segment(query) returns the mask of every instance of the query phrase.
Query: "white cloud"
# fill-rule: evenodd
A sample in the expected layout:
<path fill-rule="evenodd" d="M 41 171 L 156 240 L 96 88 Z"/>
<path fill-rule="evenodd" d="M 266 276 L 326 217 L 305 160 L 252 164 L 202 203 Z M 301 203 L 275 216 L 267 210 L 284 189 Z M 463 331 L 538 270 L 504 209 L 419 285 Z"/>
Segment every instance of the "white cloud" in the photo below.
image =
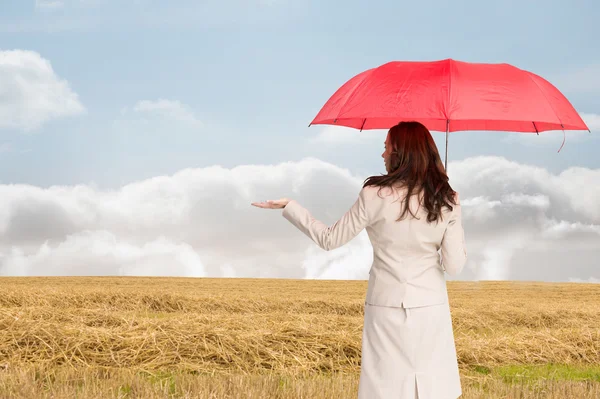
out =
<path fill-rule="evenodd" d="M 77 94 L 72 91 L 67 81 L 58 77 L 55 73 L 49 61 L 43 58 L 37 52 L 21 50 L 11 50 L 9 51 L 0 51 L 0 101 L 0 128 L 14 128 L 28 131 L 36 129 L 53 119 L 81 114 L 85 112 L 85 108 L 80 102 Z"/>
<path fill-rule="evenodd" d="M 7 255 L 0 254 L 0 259 L 4 258 L 2 274 L 30 276 L 43 275 L 112 275 L 155 276 L 174 275 L 188 277 L 200 277 L 206 275 L 200 256 L 187 244 L 174 242 L 168 239 L 161 237 L 143 244 L 133 244 L 115 237 L 112 233 L 105 231 L 84 231 L 66 237 L 64 241 L 52 246 L 45 241 L 36 252 L 26 254 L 18 247 L 13 247 Z"/>
<path fill-rule="evenodd" d="M 600 116 L 599 114 L 587 113 L 580 113 L 581 116 L 584 121 L 592 133 L 600 133 Z"/>
<path fill-rule="evenodd" d="M 203 123 L 196 116 L 191 108 L 187 105 L 177 100 L 157 99 L 159 100 L 142 100 L 137 102 L 132 108 L 124 107 L 121 111 L 121 117 L 115 120 L 113 124 L 115 128 L 120 131 L 126 131 L 138 134 L 149 134 L 153 133 L 159 135 L 172 132 L 185 131 L 193 131 L 203 128 Z"/>
<path fill-rule="evenodd" d="M 511 205 L 515 205 L 519 207 L 527 207 L 538 208 L 541 210 L 546 210 L 550 205 L 549 198 L 545 195 L 531 195 L 520 193 L 510 193 L 502 196 L 501 204 Z"/>
<path fill-rule="evenodd" d="M 561 221 L 549 220 L 546 224 L 546 228 L 542 230 L 542 236 L 545 238 L 561 239 L 567 237 L 571 234 L 578 233 L 591 233 L 592 237 L 596 233 L 600 244 L 600 224 L 597 225 L 593 224 L 586 224 L 579 222 L 570 222 L 562 220 Z"/>
<path fill-rule="evenodd" d="M 528 267 L 538 267 L 538 279 L 563 280 L 567 277 L 562 275 L 564 266 L 556 251 L 566 254 L 571 253 L 577 256 L 582 250 L 600 255 L 600 209 L 597 205 L 600 194 L 600 171 L 582 168 L 571 168 L 556 176 L 542 168 L 520 164 L 496 157 L 476 157 L 452 164 L 452 185 L 459 190 L 465 201 L 463 213 L 469 236 L 469 246 L 472 253 L 481 254 L 482 260 L 478 268 L 480 279 L 506 278 L 522 271 L 512 268 L 515 257 L 533 251 L 537 263 Z M 590 273 L 599 273 L 595 267 L 597 263 L 591 260 L 585 266 Z M 584 262 L 583 257 L 577 257 L 576 262 Z"/>
<path fill-rule="evenodd" d="M 183 122 L 200 127 L 202 124 L 196 117 L 190 108 L 190 107 L 176 100 L 159 99 L 155 101 L 143 100 L 136 103 L 133 109 L 136 113 L 148 115 L 159 115 L 165 118 L 169 118 L 181 122 Z"/>
<path fill-rule="evenodd" d="M 358 235 L 354 240 L 344 246 L 332 251 L 324 251 L 315 245 L 309 246 L 304 254 L 304 260 L 301 267 L 305 270 L 305 278 L 312 279 L 363 279 L 368 272 L 368 266 L 373 262 L 373 256 L 372 247 L 369 242 L 368 235 L 363 233 Z"/>
<path fill-rule="evenodd" d="M 43 188 L 26 185 L 0 185 L 0 275 L 146 275 L 344 279 L 366 279 L 372 260 L 372 248 L 364 231 L 348 245 L 329 252 L 320 249 L 281 216 L 281 210 L 265 210 L 250 206 L 253 201 L 286 197 L 295 198 L 321 221 L 332 224 L 353 204 L 365 176 L 354 176 L 348 170 L 311 158 L 296 162 L 288 162 L 275 165 L 246 165 L 228 169 L 216 166 L 199 169 L 185 169 L 171 176 L 161 176 L 129 184 L 115 191 L 103 191 L 87 185 Z M 460 279 L 516 279 L 526 271 L 537 280 L 565 281 L 571 278 L 600 278 L 597 260 L 600 255 L 600 170 L 572 168 L 556 175 L 542 168 L 520 164 L 496 157 L 478 157 L 452 163 L 452 186 L 461 193 L 469 263 Z"/>
<path fill-rule="evenodd" d="M 127 185 L 116 191 L 100 191 L 90 186 L 52 187 L 46 189 L 25 185 L 0 185 L 0 250 L 4 255 L 0 268 L 0 274 L 38 270 L 37 264 L 47 264 L 49 268 L 38 267 L 40 272 L 53 274 L 101 272 L 100 264 L 105 264 L 105 274 L 115 273 L 117 263 L 126 262 L 123 253 L 134 251 L 145 253 L 144 262 L 155 266 L 153 259 L 160 255 L 166 265 L 174 264 L 173 257 L 182 251 L 182 246 L 196 253 L 204 268 L 202 274 L 215 276 L 302 277 L 304 273 L 300 266 L 307 242 L 289 238 L 296 237 L 277 212 L 267 212 L 249 205 L 259 197 L 271 198 L 288 195 L 301 198 L 308 191 L 318 191 L 323 182 L 339 188 L 338 197 L 328 204 L 331 213 L 353 202 L 353 189 L 359 182 L 346 171 L 314 159 L 308 159 L 300 163 L 290 163 L 274 166 L 242 166 L 230 170 L 219 167 L 183 170 L 172 176 L 161 176 Z M 159 255 L 153 249 L 161 236 L 172 249 L 170 253 Z M 182 268 L 174 266 L 170 269 L 161 269 L 163 274 L 180 275 Z M 98 239 L 102 241 L 101 252 L 90 250 Z M 70 251 L 74 253 L 72 262 L 65 261 Z"/>

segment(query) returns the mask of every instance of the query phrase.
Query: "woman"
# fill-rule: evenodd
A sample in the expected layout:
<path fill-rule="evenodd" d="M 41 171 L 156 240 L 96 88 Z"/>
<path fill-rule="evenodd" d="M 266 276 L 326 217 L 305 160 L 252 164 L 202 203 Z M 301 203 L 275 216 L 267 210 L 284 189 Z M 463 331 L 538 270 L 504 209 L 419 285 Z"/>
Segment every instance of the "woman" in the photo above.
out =
<path fill-rule="evenodd" d="M 388 130 L 383 155 L 387 174 L 368 178 L 350 210 L 333 225 L 328 226 L 317 220 L 296 201 L 285 198 L 252 204 L 260 208 L 284 209 L 282 215 L 323 249 L 332 250 L 345 244 L 365 228 L 373 247 L 373 257 L 366 296 L 362 340 L 361 366 L 358 399 L 416 398 L 421 399 L 455 399 L 462 394 L 444 271 L 450 275 L 456 275 L 462 270 L 467 258 L 458 193 L 451 188 L 433 138 L 427 128 L 418 122 L 402 122 Z"/>

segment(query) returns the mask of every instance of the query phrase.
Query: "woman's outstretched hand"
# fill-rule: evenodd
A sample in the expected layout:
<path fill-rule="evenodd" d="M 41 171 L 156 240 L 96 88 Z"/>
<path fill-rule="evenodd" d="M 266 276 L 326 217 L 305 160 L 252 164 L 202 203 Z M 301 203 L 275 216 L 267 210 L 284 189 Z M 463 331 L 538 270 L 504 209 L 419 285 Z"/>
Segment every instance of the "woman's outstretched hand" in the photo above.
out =
<path fill-rule="evenodd" d="M 269 200 L 261 202 L 255 202 L 251 203 L 251 205 L 262 208 L 269 209 L 280 209 L 285 207 L 290 201 L 290 199 L 286 198 L 282 198 L 278 200 Z"/>

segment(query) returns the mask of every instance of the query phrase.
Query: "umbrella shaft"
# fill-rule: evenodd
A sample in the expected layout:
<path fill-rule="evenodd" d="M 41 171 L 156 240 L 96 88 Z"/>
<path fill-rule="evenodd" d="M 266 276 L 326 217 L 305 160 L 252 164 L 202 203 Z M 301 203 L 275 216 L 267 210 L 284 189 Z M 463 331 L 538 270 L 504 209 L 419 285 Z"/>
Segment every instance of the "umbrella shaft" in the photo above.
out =
<path fill-rule="evenodd" d="M 448 146 L 449 128 L 449 120 L 447 120 L 446 133 L 446 139 L 445 158 L 445 167 L 446 175 L 448 172 L 447 164 L 448 158 Z"/>

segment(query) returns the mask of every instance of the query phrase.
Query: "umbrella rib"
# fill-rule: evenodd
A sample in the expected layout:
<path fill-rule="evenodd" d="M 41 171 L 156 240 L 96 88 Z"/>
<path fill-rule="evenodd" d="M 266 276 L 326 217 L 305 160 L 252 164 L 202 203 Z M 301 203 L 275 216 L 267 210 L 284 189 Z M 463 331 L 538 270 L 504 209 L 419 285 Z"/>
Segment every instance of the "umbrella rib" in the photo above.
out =
<path fill-rule="evenodd" d="M 355 86 L 348 98 L 340 108 L 340 109 L 336 118 L 334 118 L 334 122 L 335 124 L 337 120 L 342 112 L 342 110 L 351 100 L 356 94 L 359 88 L 364 84 L 368 77 L 370 77 L 373 72 L 379 68 L 379 67 L 375 68 L 372 68 L 369 73 L 365 73 L 365 76 L 361 82 Z"/>
<path fill-rule="evenodd" d="M 561 119 L 556 112 L 556 111 L 548 99 L 545 93 L 544 92 L 533 78 L 531 73 L 530 72 L 526 72 L 527 75 L 530 79 L 536 86 L 544 97 L 550 107 L 557 118 L 562 127 L 563 125 L 562 121 Z"/>
<path fill-rule="evenodd" d="M 449 124 L 449 119 L 450 121 L 448 109 L 450 106 L 451 95 L 452 71 L 453 60 L 449 58 L 448 65 L 449 70 L 448 73 L 448 99 L 446 104 L 446 108 L 445 110 L 447 123 Z M 449 132 L 449 126 L 447 126 L 447 132 Z"/>

